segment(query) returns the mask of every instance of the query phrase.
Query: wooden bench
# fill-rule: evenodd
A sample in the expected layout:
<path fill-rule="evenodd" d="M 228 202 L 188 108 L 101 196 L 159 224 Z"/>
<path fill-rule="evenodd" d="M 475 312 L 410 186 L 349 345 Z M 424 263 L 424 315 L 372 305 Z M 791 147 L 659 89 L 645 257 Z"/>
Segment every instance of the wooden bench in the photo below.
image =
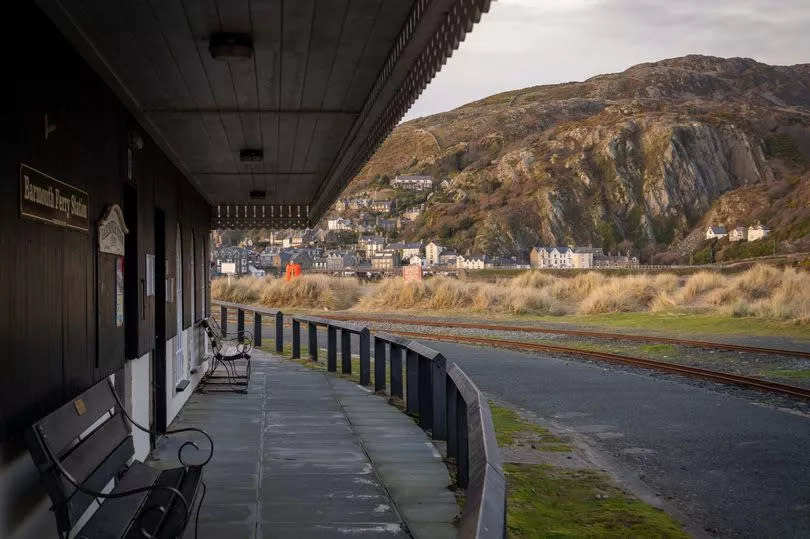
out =
<path fill-rule="evenodd" d="M 233 332 L 225 332 L 212 316 L 203 320 L 202 324 L 212 349 L 212 355 L 208 370 L 201 381 L 199 388 L 200 392 L 211 391 L 234 391 L 247 394 L 247 387 L 249 383 L 251 371 L 251 358 L 250 353 L 253 348 L 253 336 L 249 331 Z M 245 363 L 243 374 L 237 364 L 242 359 Z M 217 370 L 221 367 L 225 375 L 218 375 Z"/>
<path fill-rule="evenodd" d="M 207 454 L 194 441 L 186 440 L 178 449 L 179 466 L 162 471 L 134 460 L 133 426 L 145 432 L 151 432 L 132 420 L 124 408 L 111 380 L 106 378 L 33 425 L 27 433 L 28 447 L 52 502 L 60 537 L 67 537 L 93 502 L 102 504 L 76 534 L 77 538 L 97 539 L 116 538 L 174 538 L 182 535 L 189 521 L 200 487 L 202 491 L 197 504 L 197 517 L 206 492 L 201 472 L 213 455 L 213 441 L 204 431 L 189 428 L 167 431 L 167 435 L 195 431 L 206 438 L 211 447 Z M 200 462 L 186 465 L 183 452 L 194 447 Z"/>

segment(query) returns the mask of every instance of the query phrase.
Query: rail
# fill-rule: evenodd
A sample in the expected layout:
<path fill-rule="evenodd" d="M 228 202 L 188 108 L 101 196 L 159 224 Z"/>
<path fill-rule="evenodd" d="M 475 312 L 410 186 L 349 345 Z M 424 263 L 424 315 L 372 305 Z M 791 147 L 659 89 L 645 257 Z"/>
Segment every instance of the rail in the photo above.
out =
<path fill-rule="evenodd" d="M 327 331 L 326 364 L 328 372 L 337 372 L 337 335 L 340 331 L 341 374 L 352 374 L 351 339 L 356 334 L 359 340 L 360 386 L 373 386 L 374 391 L 403 403 L 406 413 L 416 418 L 424 431 L 435 441 L 447 441 L 447 458 L 456 465 L 458 486 L 465 490 L 467 497 L 459 524 L 459 538 L 505 538 L 506 516 L 506 484 L 488 402 L 481 392 L 457 364 L 449 365 L 441 353 L 410 339 L 380 331 L 371 333 L 367 327 L 349 322 L 312 316 L 289 315 L 291 329 L 291 357 L 300 360 L 303 326 L 307 327 L 309 361 L 319 362 L 319 327 Z M 220 309 L 222 328 L 226 328 L 229 308 L 237 311 L 237 334 L 244 331 L 246 311 L 254 315 L 254 341 L 261 344 L 263 316 L 272 316 L 275 321 L 275 351 L 284 352 L 284 316 L 281 311 L 212 300 Z M 372 368 L 371 340 L 373 336 L 373 373 Z"/>

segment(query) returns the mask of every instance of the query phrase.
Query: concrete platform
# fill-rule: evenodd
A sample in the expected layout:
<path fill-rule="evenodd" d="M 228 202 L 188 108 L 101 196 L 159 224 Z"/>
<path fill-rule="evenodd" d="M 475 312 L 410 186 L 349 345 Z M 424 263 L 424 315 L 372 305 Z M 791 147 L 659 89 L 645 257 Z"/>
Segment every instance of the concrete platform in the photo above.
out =
<path fill-rule="evenodd" d="M 215 440 L 215 454 L 205 471 L 207 494 L 200 516 L 199 538 L 267 538 L 381 537 L 452 538 L 458 534 L 454 524 L 458 511 L 448 472 L 433 444 L 413 420 L 378 396 L 348 380 L 334 377 L 256 350 L 249 393 L 194 393 L 170 428 L 193 426 L 206 430 Z M 153 453 L 153 463 L 170 465 L 176 461 L 176 449 L 183 440 L 162 439 Z"/>

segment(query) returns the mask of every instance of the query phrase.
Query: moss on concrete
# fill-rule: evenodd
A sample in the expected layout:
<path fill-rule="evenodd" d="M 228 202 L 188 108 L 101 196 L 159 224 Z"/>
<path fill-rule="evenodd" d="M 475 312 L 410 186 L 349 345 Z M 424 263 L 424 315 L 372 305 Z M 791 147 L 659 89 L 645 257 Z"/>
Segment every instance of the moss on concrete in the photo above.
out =
<path fill-rule="evenodd" d="M 664 512 L 640 501 L 612 484 L 609 477 L 602 473 L 592 470 L 564 470 L 541 464 L 505 464 L 507 478 L 507 523 L 509 535 L 513 538 L 568 537 L 606 537 L 611 538 L 644 537 L 675 538 L 688 537 L 679 524 Z"/>

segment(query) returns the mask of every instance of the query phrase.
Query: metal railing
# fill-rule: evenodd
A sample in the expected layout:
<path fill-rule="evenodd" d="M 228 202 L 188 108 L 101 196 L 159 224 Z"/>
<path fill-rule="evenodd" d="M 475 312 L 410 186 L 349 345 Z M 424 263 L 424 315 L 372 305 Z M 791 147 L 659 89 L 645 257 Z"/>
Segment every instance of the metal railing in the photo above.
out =
<path fill-rule="evenodd" d="M 362 386 L 373 385 L 374 391 L 404 402 L 405 412 L 417 418 L 420 426 L 435 440 L 447 441 L 447 458 L 456 464 L 458 486 L 465 489 L 467 498 L 459 525 L 459 537 L 500 538 L 505 536 L 506 514 L 506 484 L 488 403 L 485 397 L 457 364 L 448 366 L 441 353 L 419 343 L 400 336 L 379 331 L 374 333 L 374 365 L 372 374 L 371 333 L 367 327 L 357 324 L 312 316 L 288 315 L 291 327 L 291 357 L 300 360 L 302 326 L 307 325 L 309 361 L 319 362 L 318 330 L 323 327 L 327 331 L 326 365 L 328 372 L 337 372 L 338 332 L 340 332 L 340 369 L 342 374 L 352 375 L 351 337 L 357 334 L 359 341 L 359 379 Z M 237 333 L 244 332 L 245 312 L 252 312 L 254 317 L 254 342 L 260 347 L 262 340 L 263 315 L 274 319 L 276 353 L 284 353 L 284 316 L 281 311 L 225 302 L 211 301 L 220 307 L 221 325 L 226 330 L 229 309 L 235 309 L 237 314 Z"/>

